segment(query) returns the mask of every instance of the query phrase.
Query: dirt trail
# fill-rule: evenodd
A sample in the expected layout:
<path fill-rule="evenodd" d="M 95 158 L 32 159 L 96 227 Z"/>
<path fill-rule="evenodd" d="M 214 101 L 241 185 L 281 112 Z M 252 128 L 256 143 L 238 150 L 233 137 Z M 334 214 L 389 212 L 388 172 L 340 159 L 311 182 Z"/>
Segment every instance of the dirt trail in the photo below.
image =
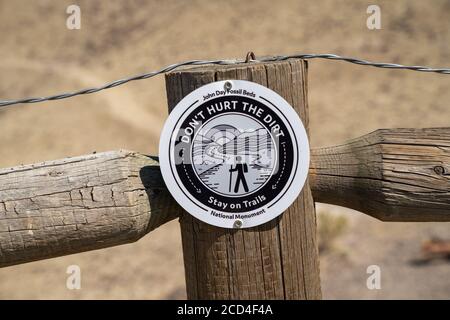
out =
<path fill-rule="evenodd" d="M 150 113 L 145 111 L 143 107 L 136 102 L 131 91 L 124 87 L 108 89 L 108 93 L 97 95 L 102 99 L 109 110 L 112 117 L 118 121 L 124 122 L 128 125 L 136 129 L 149 132 L 154 136 L 159 136 L 160 132 L 160 120 Z M 0 58 L 2 62 L 2 68 L 19 69 L 31 70 L 44 73 L 49 71 L 61 78 L 75 80 L 80 83 L 81 87 L 68 89 L 71 92 L 90 87 L 97 87 L 105 84 L 111 81 L 100 77 L 98 72 L 92 71 L 92 69 L 83 68 L 79 66 L 57 62 L 53 62 L 52 64 L 44 63 L 38 60 L 14 58 L 6 57 L 8 58 Z M 37 91 L 35 97 L 40 93 Z"/>

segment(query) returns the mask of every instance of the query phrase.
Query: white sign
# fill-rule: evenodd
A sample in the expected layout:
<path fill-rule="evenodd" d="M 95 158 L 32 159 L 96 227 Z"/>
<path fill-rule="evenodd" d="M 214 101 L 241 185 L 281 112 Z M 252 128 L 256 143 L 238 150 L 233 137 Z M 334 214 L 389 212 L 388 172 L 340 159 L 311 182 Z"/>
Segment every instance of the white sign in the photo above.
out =
<path fill-rule="evenodd" d="M 159 149 L 160 165 L 163 177 L 168 189 L 177 202 L 187 211 L 195 217 L 209 224 L 226 228 L 245 228 L 260 225 L 275 218 L 290 206 L 302 189 L 308 173 L 309 163 L 309 144 L 305 129 L 298 115 L 288 102 L 272 90 L 253 82 L 238 80 L 213 82 L 194 91 L 182 99 L 169 115 L 162 132 Z"/>

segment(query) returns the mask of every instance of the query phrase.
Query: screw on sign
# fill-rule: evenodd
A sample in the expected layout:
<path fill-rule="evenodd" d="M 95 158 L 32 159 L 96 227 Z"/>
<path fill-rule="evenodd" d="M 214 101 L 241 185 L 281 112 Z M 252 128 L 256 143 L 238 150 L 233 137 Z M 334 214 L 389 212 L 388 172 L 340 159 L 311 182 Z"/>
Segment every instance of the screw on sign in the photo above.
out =
<path fill-rule="evenodd" d="M 301 191 L 307 177 L 309 162 L 309 145 L 305 128 L 297 114 L 283 98 L 273 91 L 256 83 L 240 80 L 227 80 L 208 84 L 192 92 L 181 100 L 171 113 L 162 132 L 159 151 L 161 169 L 163 177 L 173 196 L 182 207 L 197 218 L 207 223 L 224 228 L 247 228 L 262 224 L 275 218 L 288 208 Z"/>

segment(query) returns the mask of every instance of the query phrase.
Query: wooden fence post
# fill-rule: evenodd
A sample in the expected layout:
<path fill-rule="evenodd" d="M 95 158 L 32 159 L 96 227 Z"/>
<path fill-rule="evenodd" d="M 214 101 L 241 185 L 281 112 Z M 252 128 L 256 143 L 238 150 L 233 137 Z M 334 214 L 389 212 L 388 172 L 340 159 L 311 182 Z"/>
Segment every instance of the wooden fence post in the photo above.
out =
<path fill-rule="evenodd" d="M 257 227 L 240 230 L 224 229 L 208 225 L 194 218 L 184 211 L 180 220 L 182 236 L 187 292 L 188 299 L 321 299 L 318 252 L 316 238 L 315 209 L 308 180 L 301 194 L 288 210 L 276 219 Z M 237 65 L 194 67 L 166 74 L 167 97 L 170 111 L 185 96 L 197 88 L 211 82 L 229 79 L 248 80 L 261 84 L 275 91 L 287 100 L 297 111 L 308 129 L 307 82 L 307 63 L 302 60 L 291 60 L 280 62 L 243 64 Z"/>

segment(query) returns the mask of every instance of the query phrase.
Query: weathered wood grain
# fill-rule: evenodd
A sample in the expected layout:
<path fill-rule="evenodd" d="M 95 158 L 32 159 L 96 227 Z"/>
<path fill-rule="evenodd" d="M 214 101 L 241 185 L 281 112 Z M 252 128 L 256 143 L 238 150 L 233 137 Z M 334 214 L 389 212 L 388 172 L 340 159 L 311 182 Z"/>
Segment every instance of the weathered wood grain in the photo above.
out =
<path fill-rule="evenodd" d="M 149 157 L 127 151 L 116 151 L 11 168 L 0 170 L 0 267 L 123 244 L 135 241 L 161 224 L 178 216 L 180 209 L 166 190 L 159 169 L 158 162 Z"/>
<path fill-rule="evenodd" d="M 354 209 L 370 215 L 384 221 L 450 221 L 450 128 L 431 128 L 427 129 L 387 129 L 379 130 L 339 146 L 317 149 L 312 152 L 310 176 L 315 201 L 338 205 Z"/>
<path fill-rule="evenodd" d="M 135 241 L 158 226 L 179 216 L 181 211 L 166 189 L 156 159 L 128 151 L 113 151 L 0 170 L 0 267 L 112 246 Z M 426 129 L 386 129 L 377 131 L 339 146 L 316 149 L 311 151 L 310 184 L 314 201 L 339 205 L 357 210 L 385 221 L 450 221 L 450 128 L 430 128 Z M 254 241 L 253 247 L 261 244 L 245 233 L 235 245 Z M 261 280 L 262 274 L 248 274 L 252 282 Z"/>
<path fill-rule="evenodd" d="M 301 195 L 283 215 L 261 226 L 243 230 L 232 230 L 210 226 L 183 212 L 180 221 L 181 227 L 188 299 L 317 299 L 321 297 L 318 254 L 316 239 L 316 226 L 314 205 L 309 185 L 307 181 Z M 243 79 L 259 83 L 279 93 L 298 111 L 307 128 L 308 116 L 306 90 L 306 62 L 299 60 L 261 64 L 248 64 L 229 66 L 211 66 L 194 68 L 168 73 L 166 79 L 168 102 L 170 110 L 186 95 L 195 89 L 210 82 L 228 79 Z"/>

